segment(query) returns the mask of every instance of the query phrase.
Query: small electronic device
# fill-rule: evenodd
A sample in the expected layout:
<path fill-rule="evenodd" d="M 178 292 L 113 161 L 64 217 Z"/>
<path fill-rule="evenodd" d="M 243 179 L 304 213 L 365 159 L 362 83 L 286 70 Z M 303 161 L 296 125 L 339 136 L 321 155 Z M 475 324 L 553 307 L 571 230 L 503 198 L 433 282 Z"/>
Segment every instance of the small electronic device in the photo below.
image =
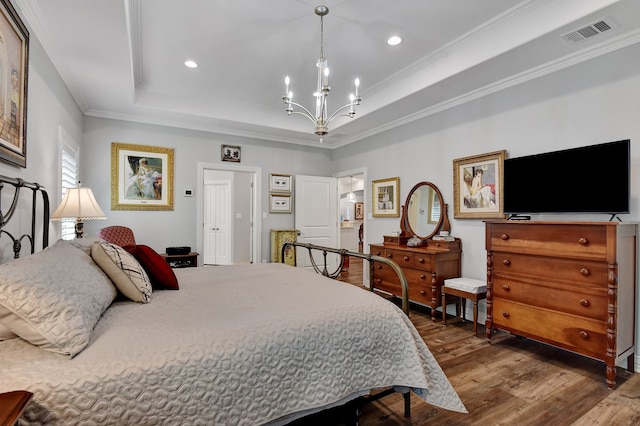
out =
<path fill-rule="evenodd" d="M 190 253 L 191 251 L 191 247 L 185 246 L 181 246 L 183 247 L 167 247 L 166 250 L 166 254 L 169 255 L 185 255 Z"/>

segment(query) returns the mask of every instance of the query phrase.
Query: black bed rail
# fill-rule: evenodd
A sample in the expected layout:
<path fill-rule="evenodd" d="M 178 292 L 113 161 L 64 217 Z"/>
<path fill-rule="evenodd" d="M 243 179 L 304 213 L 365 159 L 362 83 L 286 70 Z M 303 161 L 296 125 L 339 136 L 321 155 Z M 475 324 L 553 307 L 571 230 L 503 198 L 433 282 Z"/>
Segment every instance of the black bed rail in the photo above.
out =
<path fill-rule="evenodd" d="M 402 270 L 396 262 L 392 260 L 378 256 L 351 251 L 344 249 L 339 249 L 298 242 L 284 242 L 282 249 L 281 257 L 283 264 L 286 258 L 285 254 L 288 246 L 294 247 L 307 248 L 311 264 L 316 272 L 330 278 L 336 279 L 340 274 L 344 266 L 346 256 L 361 258 L 369 262 L 370 273 L 369 277 L 373 277 L 374 262 L 378 262 L 386 264 L 391 267 L 398 277 L 402 288 L 402 309 L 408 317 L 409 315 L 409 307 L 408 284 L 406 277 Z M 340 255 L 340 261 L 335 271 L 329 272 L 327 269 L 327 253 L 334 253 Z M 322 268 L 317 264 L 313 254 L 313 250 L 322 252 L 324 262 Z M 374 283 L 370 280 L 370 290 L 375 291 Z"/>
<path fill-rule="evenodd" d="M 49 220 L 50 208 L 48 195 L 44 187 L 37 183 L 27 182 L 19 178 L 12 178 L 0 175 L 0 237 L 4 234 L 11 238 L 13 244 L 14 258 L 19 258 L 22 247 L 22 240 L 26 238 L 30 244 L 30 251 L 32 255 L 35 251 L 35 244 L 37 208 L 37 194 L 40 193 L 43 200 L 42 215 L 42 233 L 43 237 L 42 244 L 42 250 L 48 246 L 49 238 Z M 23 187 L 32 190 L 31 211 L 31 226 L 30 233 L 23 234 L 16 238 L 4 228 L 10 222 L 17 208 L 21 190 Z M 2 199 L 1 195 L 6 185 L 12 185 L 14 190 L 11 204 L 8 209 L 2 210 L 1 203 Z"/>

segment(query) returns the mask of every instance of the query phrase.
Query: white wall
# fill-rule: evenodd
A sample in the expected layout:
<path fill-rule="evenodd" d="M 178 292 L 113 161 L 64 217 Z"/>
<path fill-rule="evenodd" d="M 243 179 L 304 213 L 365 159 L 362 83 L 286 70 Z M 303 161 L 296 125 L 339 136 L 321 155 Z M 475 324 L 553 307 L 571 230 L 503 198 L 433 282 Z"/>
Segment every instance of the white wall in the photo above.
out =
<path fill-rule="evenodd" d="M 268 142 L 187 130 L 91 117 L 85 117 L 84 123 L 82 160 L 84 166 L 83 183 L 92 188 L 97 200 L 107 215 L 107 221 L 85 222 L 85 232 L 95 235 L 99 228 L 113 224 L 130 226 L 136 232 L 136 240 L 162 252 L 167 246 L 182 245 L 196 246 L 196 207 L 199 194 L 195 193 L 197 186 L 197 162 L 218 163 L 228 166 L 233 163 L 222 163 L 220 157 L 220 144 L 227 144 L 241 147 L 241 166 L 261 167 L 263 173 L 261 193 L 262 210 L 266 213 L 266 219 L 262 219 L 262 259 L 269 259 L 269 229 L 291 229 L 294 225 L 294 214 L 270 214 L 268 200 L 269 173 L 331 176 L 331 154 L 328 150 Z M 174 148 L 174 211 L 111 211 L 110 184 L 111 170 L 111 142 Z M 186 187 L 194 190 L 194 197 L 183 197 Z"/>

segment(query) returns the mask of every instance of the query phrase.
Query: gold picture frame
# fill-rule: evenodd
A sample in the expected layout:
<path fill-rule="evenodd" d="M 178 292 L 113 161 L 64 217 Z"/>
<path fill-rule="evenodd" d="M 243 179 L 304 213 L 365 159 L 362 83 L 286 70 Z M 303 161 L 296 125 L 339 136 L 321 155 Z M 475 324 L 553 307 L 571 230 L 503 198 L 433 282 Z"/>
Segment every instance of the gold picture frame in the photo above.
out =
<path fill-rule="evenodd" d="M 174 176 L 174 149 L 167 148 L 119 143 L 113 142 L 111 149 L 111 210 L 174 210 L 173 186 Z"/>
<path fill-rule="evenodd" d="M 3 93 L 5 98 L 5 115 L 0 118 L 0 124 L 4 130 L 0 139 L 0 160 L 26 169 L 27 97 L 28 70 L 29 54 L 29 32 L 22 21 L 9 0 L 0 0 L 0 34 L 2 41 L 3 58 L 0 62 L 0 83 L 4 89 Z"/>
<path fill-rule="evenodd" d="M 372 181 L 372 213 L 373 217 L 400 217 L 400 204 L 399 202 L 400 178 L 398 177 L 391 178 Z"/>
<path fill-rule="evenodd" d="M 469 218 L 476 219 L 504 218 L 503 207 L 503 174 L 504 160 L 506 156 L 506 150 L 502 150 L 453 160 L 454 187 L 454 218 L 459 219 Z"/>

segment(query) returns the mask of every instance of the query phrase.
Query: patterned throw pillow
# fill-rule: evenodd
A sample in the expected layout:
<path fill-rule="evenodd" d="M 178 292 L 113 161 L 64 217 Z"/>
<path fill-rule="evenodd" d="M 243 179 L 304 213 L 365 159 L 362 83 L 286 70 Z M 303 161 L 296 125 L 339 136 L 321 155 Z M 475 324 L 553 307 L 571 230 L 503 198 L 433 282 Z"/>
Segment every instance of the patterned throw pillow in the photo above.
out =
<path fill-rule="evenodd" d="M 152 289 L 151 283 L 147 274 L 135 257 L 119 246 L 106 242 L 97 242 L 92 245 L 91 255 L 94 260 L 111 280 L 119 291 L 128 298 L 134 301 L 144 303 L 149 303 L 151 299 Z"/>
<path fill-rule="evenodd" d="M 153 289 L 161 289 L 178 290 L 179 286 L 176 276 L 173 270 L 169 265 L 166 260 L 150 247 L 145 245 L 129 245 L 122 247 L 128 252 L 133 255 L 136 259 L 143 267 L 147 273 L 151 281 Z"/>
<path fill-rule="evenodd" d="M 116 289 L 110 280 L 86 253 L 63 241 L 59 242 L 40 252 L 8 262 L 0 266 L 0 323 L 24 340 L 49 351 L 74 356 L 85 348 L 89 342 L 94 327 L 101 315 L 109 306 L 117 295 Z"/>

